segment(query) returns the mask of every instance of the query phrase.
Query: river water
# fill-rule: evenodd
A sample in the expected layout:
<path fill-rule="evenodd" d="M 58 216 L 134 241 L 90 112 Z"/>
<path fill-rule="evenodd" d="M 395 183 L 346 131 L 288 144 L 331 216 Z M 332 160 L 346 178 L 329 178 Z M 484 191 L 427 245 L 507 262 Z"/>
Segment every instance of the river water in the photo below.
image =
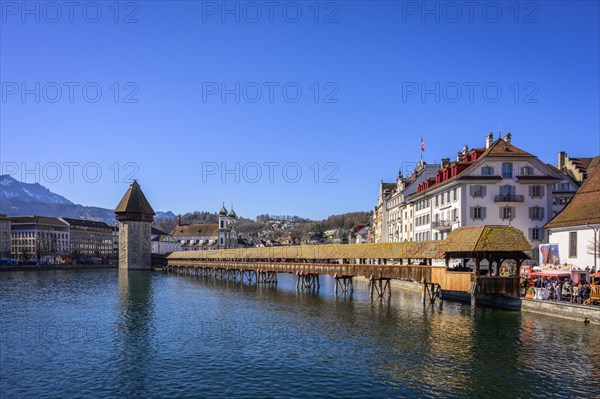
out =
<path fill-rule="evenodd" d="M 600 327 L 556 318 L 489 309 L 472 309 L 466 305 L 448 302 L 423 306 L 419 294 L 394 288 L 391 300 L 370 300 L 366 283 L 356 283 L 353 295 L 334 297 L 333 280 L 322 277 L 320 292 L 296 292 L 294 276 L 280 275 L 278 287 L 258 287 L 200 277 L 168 275 L 162 273 L 101 271 L 0 272 L 0 398 L 136 398 L 303 397 L 558 398 L 593 398 L 600 392 Z"/>

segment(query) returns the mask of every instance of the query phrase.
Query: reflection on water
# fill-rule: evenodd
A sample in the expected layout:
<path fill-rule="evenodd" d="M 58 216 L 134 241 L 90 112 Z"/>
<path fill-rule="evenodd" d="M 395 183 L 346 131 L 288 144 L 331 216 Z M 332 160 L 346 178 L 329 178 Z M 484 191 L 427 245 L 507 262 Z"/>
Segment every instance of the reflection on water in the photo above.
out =
<path fill-rule="evenodd" d="M 147 392 L 147 383 L 152 377 L 146 373 L 146 366 L 151 358 L 154 351 L 152 340 L 154 333 L 152 319 L 154 306 L 152 302 L 151 287 L 152 276 L 149 272 L 133 270 L 118 270 L 119 310 L 115 328 L 116 336 L 114 345 L 115 361 L 118 367 L 118 390 L 124 397 L 132 397 L 137 392 Z"/>
<path fill-rule="evenodd" d="M 592 397 L 599 389 L 600 327 L 546 317 L 489 309 L 472 310 L 469 306 L 453 303 L 422 306 L 419 294 L 395 290 L 390 301 L 370 301 L 366 283 L 356 282 L 353 295 L 334 297 L 332 279 L 322 279 L 320 292 L 296 292 L 293 276 L 281 275 L 278 287 L 240 285 L 236 282 L 134 271 L 1 272 L 0 277 L 0 318 L 2 322 L 2 340 L 0 344 L 0 391 L 4 397 L 243 397 L 464 397 L 501 398 Z"/>

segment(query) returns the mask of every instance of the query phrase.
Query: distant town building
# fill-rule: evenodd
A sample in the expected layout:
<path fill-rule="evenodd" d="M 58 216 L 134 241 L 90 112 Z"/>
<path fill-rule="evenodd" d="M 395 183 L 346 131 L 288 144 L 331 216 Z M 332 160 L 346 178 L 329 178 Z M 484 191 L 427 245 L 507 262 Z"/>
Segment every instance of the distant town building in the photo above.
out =
<path fill-rule="evenodd" d="M 553 217 L 562 210 L 574 195 L 584 181 L 600 163 L 600 155 L 593 158 L 571 158 L 564 152 L 559 152 L 557 166 L 549 165 L 555 172 L 561 176 L 561 180 L 553 185 L 552 212 Z"/>
<path fill-rule="evenodd" d="M 374 209 L 373 220 L 373 242 L 398 242 L 413 241 L 414 231 L 414 210 L 413 203 L 408 200 L 408 196 L 415 193 L 419 184 L 428 179 L 434 177 L 440 166 L 436 164 L 428 165 L 422 160 L 416 164 L 414 169 L 408 177 L 404 178 L 401 171 L 399 172 L 395 183 L 385 183 L 381 181 L 379 190 L 378 203 Z"/>
<path fill-rule="evenodd" d="M 379 201 L 374 213 L 375 242 L 442 240 L 451 231 L 459 227 L 478 225 L 511 225 L 521 230 L 535 247 L 546 240 L 543 227 L 552 215 L 552 186 L 562 179 L 557 172 L 533 155 L 513 145 L 510 132 L 495 141 L 491 133 L 486 136 L 485 147 L 469 149 L 466 145 L 457 153 L 456 160 L 442 159 L 441 164 L 433 169 L 421 161 L 408 180 L 399 175 L 396 184 L 380 183 Z"/>
<path fill-rule="evenodd" d="M 214 224 L 183 224 L 180 217 L 177 218 L 177 225 L 171 230 L 170 235 L 180 243 L 181 249 L 185 251 L 234 248 L 238 247 L 238 238 L 235 227 L 237 219 L 237 216 L 232 207 L 229 212 L 223 205 L 218 213 L 218 223 Z"/>
<path fill-rule="evenodd" d="M 350 243 L 357 244 L 361 244 L 368 243 L 369 237 L 369 226 L 367 225 L 355 225 L 351 231 L 350 236 Z"/>
<path fill-rule="evenodd" d="M 180 241 L 163 231 L 152 226 L 151 233 L 151 241 L 152 253 L 159 254 L 166 254 L 172 252 L 181 251 L 181 245 Z"/>
<path fill-rule="evenodd" d="M 564 152 L 558 152 L 558 158 L 557 169 L 566 171 L 576 182 L 583 183 L 587 177 L 591 175 L 596 167 L 600 165 L 600 156 L 580 158 L 571 158 Z"/>
<path fill-rule="evenodd" d="M 544 226 L 549 232 L 549 242 L 558 244 L 560 261 L 561 265 L 566 263 L 582 270 L 587 268 L 598 271 L 600 255 L 599 245 L 600 239 L 598 232 L 600 228 L 600 167 L 592 170 L 583 184 L 565 208 Z"/>
<path fill-rule="evenodd" d="M 11 258 L 11 220 L 4 214 L 0 214 L 0 258 Z"/>
<path fill-rule="evenodd" d="M 323 235 L 325 240 L 325 243 L 334 244 L 338 244 L 341 242 L 339 229 L 330 229 L 325 231 L 324 231 Z"/>
<path fill-rule="evenodd" d="M 113 227 L 103 222 L 85 220 L 81 219 L 66 218 L 62 217 L 61 220 L 69 225 L 70 237 L 70 249 L 69 254 L 76 259 L 82 258 L 99 257 L 108 257 L 114 255 L 113 236 Z"/>
<path fill-rule="evenodd" d="M 183 251 L 199 250 L 218 249 L 218 224 L 195 224 L 183 225 L 179 224 L 171 230 L 170 235 L 179 242 Z"/>
<path fill-rule="evenodd" d="M 23 262 L 56 263 L 60 263 L 63 256 L 69 255 L 70 251 L 70 229 L 68 224 L 59 218 L 42 216 L 19 216 L 15 217 L 10 217 L 11 227 L 11 246 L 12 256 L 17 258 Z"/>
<path fill-rule="evenodd" d="M 280 245 L 294 245 L 295 242 L 292 236 L 291 235 L 287 235 L 287 236 L 280 237 L 277 241 Z"/>

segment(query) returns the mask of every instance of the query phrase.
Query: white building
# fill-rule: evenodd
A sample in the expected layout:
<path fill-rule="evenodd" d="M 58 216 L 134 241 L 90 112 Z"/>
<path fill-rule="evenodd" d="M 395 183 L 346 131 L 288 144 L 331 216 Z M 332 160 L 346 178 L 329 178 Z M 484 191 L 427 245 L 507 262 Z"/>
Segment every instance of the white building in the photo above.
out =
<path fill-rule="evenodd" d="M 178 240 L 183 251 L 194 250 L 199 250 L 218 249 L 218 224 L 197 224 L 183 225 L 179 224 L 171 230 L 170 235 L 177 240 Z"/>
<path fill-rule="evenodd" d="M 357 225 L 352 229 L 351 234 L 350 243 L 358 244 L 362 244 L 370 242 L 369 241 L 369 226 L 361 225 Z"/>
<path fill-rule="evenodd" d="M 424 161 L 419 161 L 416 165 L 414 171 L 405 179 L 400 171 L 395 183 L 385 183 L 381 180 L 378 199 L 378 203 L 374 209 L 373 218 L 374 242 L 396 242 L 413 241 L 415 229 L 414 224 L 414 211 L 412 202 L 407 201 L 407 197 L 416 192 L 418 186 L 421 182 L 433 177 L 439 168 L 439 164 L 427 165 Z"/>
<path fill-rule="evenodd" d="M 233 208 L 228 212 L 223 205 L 218 214 L 218 223 L 214 224 L 182 224 L 180 216 L 177 219 L 177 224 L 169 234 L 179 242 L 183 251 L 237 248 L 237 235 L 235 227 L 237 216 Z"/>
<path fill-rule="evenodd" d="M 571 265 L 580 270 L 588 269 L 597 271 L 600 264 L 600 251 L 598 245 L 600 238 L 598 231 L 600 227 L 600 167 L 596 167 L 589 171 L 589 176 L 565 208 L 547 223 L 545 227 L 549 233 L 549 242 L 558 244 L 559 249 L 560 263 L 566 263 Z M 594 240 L 596 240 L 596 247 L 594 250 Z"/>
<path fill-rule="evenodd" d="M 70 253 L 70 231 L 69 224 L 59 218 L 40 216 L 21 216 L 17 217 L 11 217 L 11 238 L 12 256 L 17 257 L 24 262 L 57 263 L 61 263 L 62 257 Z"/>
<path fill-rule="evenodd" d="M 414 232 L 399 239 L 410 241 L 440 240 L 445 238 L 449 232 L 459 227 L 477 225 L 511 225 L 522 230 L 534 246 L 546 241 L 543 227 L 552 215 L 552 186 L 562 179 L 557 173 L 533 155 L 511 144 L 511 133 L 494 141 L 492 133 L 486 136 L 485 147 L 470 149 L 465 145 L 458 154 L 455 161 L 444 159 L 433 175 L 410 184 L 401 192 L 405 196 L 400 205 L 403 229 L 408 229 L 412 222 Z M 395 233 L 396 227 L 390 220 L 388 214 L 383 212 L 377 216 L 384 227 L 381 241 L 389 241 L 390 236 L 388 232 Z M 380 194 L 384 202 L 389 202 L 396 194 L 387 197 Z M 415 191 L 409 192 L 409 188 Z"/>
<path fill-rule="evenodd" d="M 151 252 L 157 254 L 166 254 L 172 252 L 181 251 L 182 247 L 180 241 L 163 231 L 152 226 L 151 233 Z"/>

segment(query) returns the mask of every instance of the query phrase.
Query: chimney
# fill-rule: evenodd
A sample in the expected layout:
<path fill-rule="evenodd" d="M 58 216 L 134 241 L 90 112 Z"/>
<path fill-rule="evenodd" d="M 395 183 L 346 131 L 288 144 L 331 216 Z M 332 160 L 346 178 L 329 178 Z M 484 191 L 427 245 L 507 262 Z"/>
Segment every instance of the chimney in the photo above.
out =
<path fill-rule="evenodd" d="M 443 168 L 450 164 L 450 159 L 448 158 L 445 158 L 441 159 L 441 168 Z"/>
<path fill-rule="evenodd" d="M 462 153 L 463 152 L 459 151 L 458 150 L 457 155 L 456 161 L 459 162 L 460 162 L 462 154 Z"/>
<path fill-rule="evenodd" d="M 565 152 L 564 151 L 560 151 L 558 154 L 558 159 L 557 168 L 562 171 L 565 166 L 565 160 L 567 156 Z"/>
<path fill-rule="evenodd" d="M 505 135 L 504 139 L 506 143 L 511 144 L 511 138 L 512 136 L 510 132 L 509 132 Z"/>
<path fill-rule="evenodd" d="M 178 215 L 176 219 L 177 223 L 177 226 L 181 226 L 181 215 Z"/>
<path fill-rule="evenodd" d="M 490 132 L 486 137 L 486 142 L 485 148 L 488 149 L 492 144 L 494 140 L 494 136 L 492 132 Z"/>

